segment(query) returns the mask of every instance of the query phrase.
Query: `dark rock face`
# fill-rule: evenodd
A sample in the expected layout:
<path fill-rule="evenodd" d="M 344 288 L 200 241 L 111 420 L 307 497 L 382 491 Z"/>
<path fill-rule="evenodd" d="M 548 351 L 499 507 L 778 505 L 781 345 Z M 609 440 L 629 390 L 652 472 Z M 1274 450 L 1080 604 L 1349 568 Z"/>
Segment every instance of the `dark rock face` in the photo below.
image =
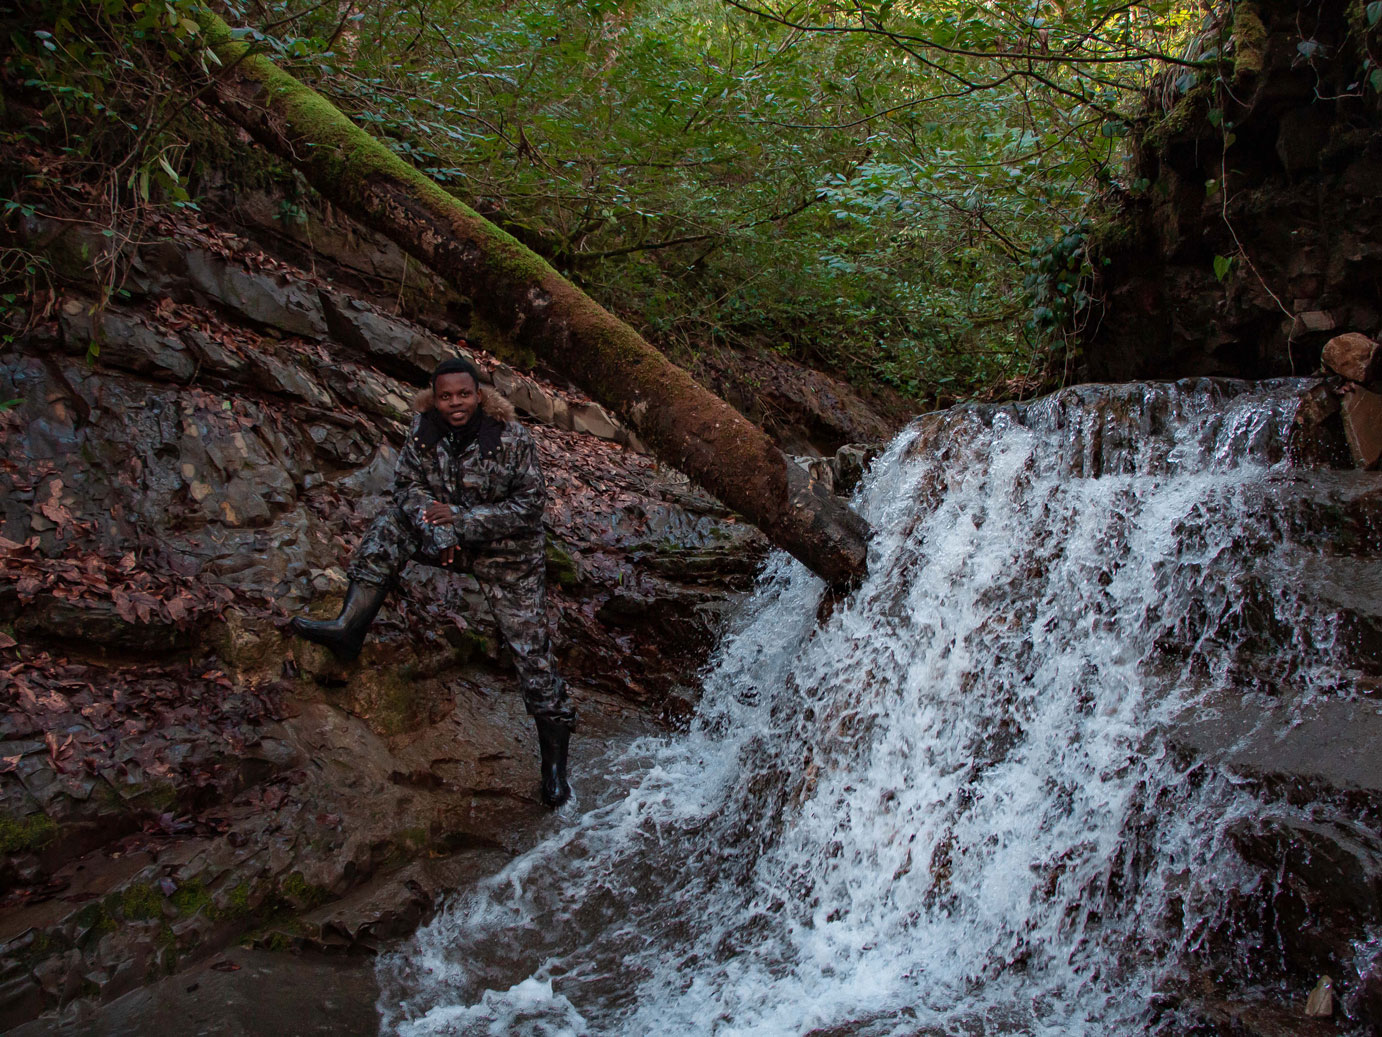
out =
<path fill-rule="evenodd" d="M 891 439 L 914 412 L 901 398 L 864 399 L 854 388 L 823 373 L 811 370 L 775 354 L 766 353 L 754 356 L 736 354 L 726 362 L 708 366 L 701 378 L 719 395 L 774 436 L 786 453 L 804 456 L 831 455 L 848 443 L 880 444 Z"/>
<path fill-rule="evenodd" d="M 73 998 L 108 1000 L 246 935 L 264 945 L 367 949 L 417 923 L 448 883 L 480 859 L 488 869 L 529 844 L 550 815 L 537 803 L 535 738 L 475 581 L 415 566 L 388 603 L 358 664 L 346 668 L 282 631 L 289 614 L 338 608 L 348 553 L 387 492 L 415 388 L 452 344 L 339 288 L 322 256 L 311 275 L 202 223 L 127 255 L 129 297 L 102 309 L 86 276 L 102 237 L 30 228 L 55 251 L 73 256 L 71 282 L 41 321 L 0 350 L 0 399 L 19 401 L 0 416 L 0 1030 Z M 531 424 L 549 481 L 549 578 L 556 649 L 583 719 L 572 753 L 577 796 L 596 747 L 683 714 L 723 613 L 751 583 L 767 543 L 708 496 L 629 446 L 630 435 L 587 398 L 477 356 L 496 390 L 547 421 Z"/>
<path fill-rule="evenodd" d="M 1382 148 L 1382 95 L 1366 81 L 1365 51 L 1376 53 L 1380 27 L 1367 28 L 1362 6 L 1331 0 L 1312 6 L 1289 0 L 1265 0 L 1228 7 L 1226 85 L 1195 85 L 1167 112 L 1157 100 L 1137 134 L 1130 182 L 1147 185 L 1135 194 L 1110 199 L 1114 209 L 1091 236 L 1090 257 L 1095 273 L 1094 295 L 1102 301 L 1083 326 L 1083 374 L 1095 382 L 1221 374 L 1252 378 L 1309 373 L 1318 367 L 1323 344 L 1334 335 L 1352 331 L 1375 337 L 1382 324 Z"/>

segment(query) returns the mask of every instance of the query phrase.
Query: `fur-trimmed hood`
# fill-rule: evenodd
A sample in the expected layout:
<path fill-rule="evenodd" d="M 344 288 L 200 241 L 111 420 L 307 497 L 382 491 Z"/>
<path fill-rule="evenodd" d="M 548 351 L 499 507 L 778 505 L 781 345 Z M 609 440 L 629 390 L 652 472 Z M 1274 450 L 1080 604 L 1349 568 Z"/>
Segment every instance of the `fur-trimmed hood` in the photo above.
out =
<path fill-rule="evenodd" d="M 480 386 L 481 408 L 484 413 L 499 422 L 514 421 L 516 414 L 513 405 L 506 399 L 491 388 Z M 429 388 L 419 391 L 413 398 L 411 408 L 415 413 L 422 414 L 432 409 L 434 402 L 433 390 Z"/>

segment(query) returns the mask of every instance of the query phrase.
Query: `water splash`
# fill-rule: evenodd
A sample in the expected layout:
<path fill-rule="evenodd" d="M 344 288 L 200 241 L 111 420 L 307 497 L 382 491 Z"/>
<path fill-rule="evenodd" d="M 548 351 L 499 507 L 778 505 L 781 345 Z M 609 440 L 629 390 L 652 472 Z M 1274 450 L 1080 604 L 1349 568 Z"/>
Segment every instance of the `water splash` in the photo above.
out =
<path fill-rule="evenodd" d="M 684 738 L 645 741 L 607 764 L 626 788 L 454 903 L 379 967 L 388 1034 L 1098 1034 L 1143 1032 L 1153 1021 L 1157 989 L 1222 926 L 1229 890 L 1250 893 L 1259 879 L 1234 853 L 1224 832 L 1256 808 L 1250 793 L 1171 752 L 1165 734 L 1176 715 L 1223 694 L 1260 693 L 1284 681 L 1326 693 L 1347 669 L 1334 614 L 1296 587 L 1317 556 L 1292 540 L 1293 511 L 1324 493 L 1283 461 L 1295 403 L 1294 387 L 1205 382 L 1070 390 L 1026 406 L 957 408 L 917 420 L 874 466 L 855 503 L 875 527 L 868 581 L 822 625 L 815 621 L 822 585 L 798 564 L 778 556 L 714 657 L 694 727 Z"/>

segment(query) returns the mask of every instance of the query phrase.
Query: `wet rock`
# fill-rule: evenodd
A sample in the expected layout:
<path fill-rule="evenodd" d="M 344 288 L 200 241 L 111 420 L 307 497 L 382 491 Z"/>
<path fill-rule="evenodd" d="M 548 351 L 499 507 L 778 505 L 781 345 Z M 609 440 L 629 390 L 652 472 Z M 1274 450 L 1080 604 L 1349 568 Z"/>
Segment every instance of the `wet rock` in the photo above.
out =
<path fill-rule="evenodd" d="M 1301 1006 L 1285 1006 L 1262 1002 L 1215 1000 L 1206 1000 L 1193 1003 L 1189 1013 L 1203 1022 L 1214 1025 L 1220 1033 L 1237 1037 L 1331 1037 L 1339 1032 L 1330 1022 L 1308 1018 L 1303 1016 L 1303 999 Z"/>
<path fill-rule="evenodd" d="M 372 359 L 386 372 L 417 384 L 424 384 L 437 364 L 456 353 L 456 349 L 432 335 L 410 324 L 384 316 L 358 300 L 322 292 L 319 296 L 322 310 L 331 335 L 353 350 Z"/>
<path fill-rule="evenodd" d="M 495 849 L 467 850 L 447 857 L 418 860 L 367 885 L 336 902 L 303 915 L 296 925 L 301 945 L 312 949 L 339 953 L 382 950 L 386 942 L 408 935 L 433 915 L 443 896 L 497 872 L 512 859 L 508 853 Z"/>
<path fill-rule="evenodd" d="M 246 359 L 237 352 L 228 348 L 214 337 L 195 327 L 190 327 L 182 331 L 182 336 L 196 355 L 207 373 L 223 376 L 235 381 L 241 381 L 248 375 L 249 367 Z"/>
<path fill-rule="evenodd" d="M 1367 697 L 1323 697 L 1296 707 L 1289 716 L 1275 709 L 1276 702 L 1261 695 L 1227 693 L 1209 702 L 1196 705 L 1175 721 L 1167 737 L 1173 746 L 1194 757 L 1204 759 L 1294 799 L 1341 793 L 1361 794 L 1382 804 L 1382 758 L 1375 750 L 1382 741 L 1382 720 L 1375 700 Z"/>
<path fill-rule="evenodd" d="M 158 376 L 181 382 L 189 380 L 196 369 L 196 360 L 177 336 L 157 331 L 132 314 L 107 309 L 94 317 L 91 311 L 95 304 L 86 299 L 69 299 L 63 306 L 60 317 L 65 342 L 70 353 L 98 356 L 100 362 L 140 374 Z"/>
<path fill-rule="evenodd" d="M 339 425 L 319 422 L 308 425 L 306 429 L 318 454 L 326 460 L 340 467 L 357 468 L 365 464 L 372 456 L 374 449 L 361 431 L 352 425 L 344 427 Z"/>
<path fill-rule="evenodd" d="M 798 456 L 792 459 L 805 470 L 812 484 L 818 485 L 828 493 L 839 493 L 835 486 L 835 471 L 830 459 L 820 457 Z"/>
<path fill-rule="evenodd" d="M 544 392 L 532 380 L 516 378 L 510 378 L 508 387 L 501 390 L 507 398 L 516 408 L 538 420 L 548 424 L 556 424 L 560 427 L 569 429 L 573 427 L 568 407 L 562 407 L 562 421 L 558 423 L 557 399 Z M 500 380 L 496 373 L 495 383 L 499 386 Z"/>
<path fill-rule="evenodd" d="M 1364 943 L 1359 947 L 1355 961 L 1359 978 L 1345 1001 L 1345 1010 L 1349 1016 L 1366 1020 L 1376 1029 L 1382 1026 L 1382 948 L 1375 939 Z"/>
<path fill-rule="evenodd" d="M 1347 379 L 1360 383 L 1372 382 L 1382 371 L 1382 347 L 1364 335 L 1354 332 L 1333 337 L 1325 346 L 1322 355 L 1322 361 L 1325 367 Z"/>
<path fill-rule="evenodd" d="M 198 636 L 198 629 L 192 624 L 177 625 L 152 614 L 147 622 L 129 621 L 121 616 L 112 601 L 68 601 L 48 595 L 40 595 L 15 618 L 15 633 L 30 640 L 86 645 L 111 650 L 142 650 L 150 652 L 169 652 L 191 645 Z"/>
<path fill-rule="evenodd" d="M 829 456 L 845 443 L 889 440 L 912 411 L 881 400 L 866 401 L 854 388 L 826 374 L 805 367 L 779 355 L 767 352 L 754 355 L 736 355 L 708 371 L 706 381 L 724 398 L 767 430 L 790 455 Z"/>
<path fill-rule="evenodd" d="M 1351 462 L 1348 444 L 1345 438 L 1338 393 L 1329 385 L 1319 382 L 1303 394 L 1292 423 L 1288 439 L 1288 453 L 1294 463 L 1306 467 L 1347 467 Z"/>
<path fill-rule="evenodd" d="M 348 476 L 338 481 L 337 485 L 344 492 L 365 500 L 386 493 L 392 485 L 397 461 L 397 451 L 390 445 L 385 443 L 379 445 L 367 465 L 359 468 Z"/>
<path fill-rule="evenodd" d="M 301 365 L 291 365 L 265 352 L 246 348 L 245 353 L 246 365 L 256 387 L 266 391 L 294 398 L 316 407 L 330 408 L 336 406 L 333 397 L 304 371 Z"/>
<path fill-rule="evenodd" d="M 254 324 L 310 339 L 326 338 L 328 328 L 315 292 L 280 278 L 253 272 L 213 254 L 200 250 L 189 250 L 182 253 L 186 277 L 193 290 L 241 318 Z"/>
<path fill-rule="evenodd" d="M 255 483 L 248 479 L 237 476 L 231 479 L 222 492 L 214 498 L 217 517 L 227 526 L 257 527 L 268 524 L 272 513 L 264 497 L 259 493 Z"/>
<path fill-rule="evenodd" d="M 0 981 L 0 1027 L 9 1032 L 18 1024 L 36 1017 L 46 1007 L 46 994 L 38 979 L 26 971 Z"/>
<path fill-rule="evenodd" d="M 1344 0 L 1323 0 L 1309 34 L 1311 74 L 1339 89 L 1311 91 L 1301 79 L 1300 3 L 1252 4 L 1256 40 L 1254 86 L 1224 96 L 1219 120 L 1210 114 L 1220 104 L 1193 90 L 1166 112 L 1163 96 L 1149 102 L 1132 143 L 1132 172 L 1147 188 L 1126 195 L 1086 238 L 1100 305 L 1072 321 L 1084 343 L 1084 377 L 1097 382 L 1210 373 L 1252 378 L 1301 374 L 1317 367 L 1320 350 L 1338 328 L 1375 337 L 1381 331 L 1374 272 L 1382 248 L 1382 203 L 1374 186 L 1382 175 L 1372 142 L 1382 124 L 1376 105 L 1358 112 L 1348 93 L 1367 57 L 1367 47 Z M 1222 178 L 1223 126 L 1232 123 L 1235 139 L 1231 198 L 1204 189 Z M 1221 281 L 1210 268 L 1214 256 L 1244 256 Z"/>
<path fill-rule="evenodd" d="M 380 1027 L 375 1002 L 379 995 L 372 959 L 362 956 L 290 954 L 236 947 L 175 975 L 159 977 L 151 985 L 100 1008 L 78 1002 L 55 1018 L 45 1018 L 9 1031 L 16 1037 L 129 1037 L 135 1035 L 215 1034 L 219 1037 L 263 1037 L 267 1019 L 281 1032 L 308 1037 L 375 1037 Z M 14 1019 L 27 1018 L 16 1012 Z"/>
<path fill-rule="evenodd" d="M 1355 926 L 1372 924 L 1382 918 L 1382 841 L 1361 825 L 1344 822 L 1318 823 L 1287 816 L 1265 817 L 1239 823 L 1230 833 L 1242 856 L 1306 897 L 1317 920 L 1337 930 L 1341 946 L 1347 947 L 1346 933 Z"/>
<path fill-rule="evenodd" d="M 861 480 L 868 466 L 881 451 L 877 445 L 861 444 L 847 444 L 839 449 L 832 459 L 832 469 L 834 477 L 834 492 L 842 496 L 850 496 Z"/>
<path fill-rule="evenodd" d="M 1382 395 L 1357 386 L 1343 395 L 1342 412 L 1345 435 L 1355 463 L 1362 468 L 1376 468 L 1382 460 Z"/>
<path fill-rule="evenodd" d="M 361 365 L 342 362 L 320 372 L 322 377 L 344 401 L 357 407 L 369 414 L 384 418 L 396 424 L 392 430 L 396 442 L 401 442 L 412 416 L 410 404 L 415 391 L 412 387 Z"/>

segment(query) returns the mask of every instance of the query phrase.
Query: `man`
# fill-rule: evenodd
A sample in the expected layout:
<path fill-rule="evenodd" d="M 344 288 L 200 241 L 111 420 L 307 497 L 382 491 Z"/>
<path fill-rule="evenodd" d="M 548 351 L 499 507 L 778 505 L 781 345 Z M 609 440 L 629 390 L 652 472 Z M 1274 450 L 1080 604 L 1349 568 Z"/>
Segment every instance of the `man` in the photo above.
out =
<path fill-rule="evenodd" d="M 575 717 L 552 659 L 546 618 L 545 541 L 542 519 L 547 494 L 534 443 L 505 400 L 480 391 L 478 370 L 464 358 L 444 360 L 432 374 L 431 389 L 420 394 L 413 406 L 419 412 L 397 461 L 391 505 L 377 516 L 353 555 L 347 570 L 350 582 L 340 615 L 330 622 L 295 618 L 290 626 L 300 636 L 325 646 L 344 662 L 358 657 L 367 631 L 393 583 L 411 559 L 441 567 L 468 569 L 479 583 L 515 665 L 527 712 L 535 718 L 541 754 L 541 795 L 550 808 L 568 800 L 567 750 Z"/>

